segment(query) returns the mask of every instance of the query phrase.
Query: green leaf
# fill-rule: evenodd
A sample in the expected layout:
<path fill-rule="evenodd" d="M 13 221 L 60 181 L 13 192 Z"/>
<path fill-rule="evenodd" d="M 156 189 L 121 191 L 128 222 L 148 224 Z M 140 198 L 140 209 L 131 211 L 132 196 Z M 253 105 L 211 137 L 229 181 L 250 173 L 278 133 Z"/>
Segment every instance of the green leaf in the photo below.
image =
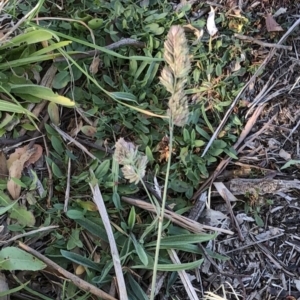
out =
<path fill-rule="evenodd" d="M 132 206 L 128 217 L 128 226 L 131 231 L 134 227 L 136 220 L 136 215 L 135 208 L 136 207 Z"/>
<path fill-rule="evenodd" d="M 95 223 L 91 221 L 86 218 L 82 218 L 78 219 L 75 219 L 76 223 L 77 223 L 94 235 L 98 237 L 106 242 L 108 242 L 108 238 L 106 232 L 103 227 L 102 227 L 98 224 Z"/>
<path fill-rule="evenodd" d="M 11 85 L 11 91 L 15 93 L 21 94 L 30 95 L 56 103 L 67 107 L 73 107 L 75 106 L 75 102 L 74 102 L 68 98 L 57 94 L 58 93 L 55 93 L 49 88 L 42 86 L 26 84 L 22 85 Z"/>
<path fill-rule="evenodd" d="M 4 111 L 8 112 L 19 113 L 25 114 L 30 116 L 36 118 L 36 116 L 26 109 L 21 106 L 22 105 L 17 105 L 4 100 L 0 100 L 0 111 Z"/>
<path fill-rule="evenodd" d="M 148 264 L 148 258 L 146 253 L 143 247 L 138 241 L 134 240 L 134 246 L 139 258 L 144 265 L 145 266 L 149 265 Z"/>
<path fill-rule="evenodd" d="M 55 75 L 53 82 L 53 88 L 58 89 L 60 89 L 66 87 L 68 83 L 69 83 L 71 79 L 70 72 L 68 71 L 62 71 Z"/>
<path fill-rule="evenodd" d="M 122 100 L 136 102 L 138 105 L 137 100 L 137 98 L 133 94 L 125 92 L 111 92 L 110 95 L 114 98 L 118 100 Z"/>
<path fill-rule="evenodd" d="M 174 264 L 158 264 L 157 266 L 157 270 L 160 271 L 168 271 L 172 272 L 176 271 L 189 270 L 194 269 L 198 267 L 203 263 L 203 259 L 201 259 L 190 263 Z M 136 269 L 144 269 L 153 270 L 154 266 L 152 265 L 145 266 L 143 265 L 138 265 L 134 266 L 131 266 L 131 268 Z"/>
<path fill-rule="evenodd" d="M 67 246 L 67 250 L 71 250 L 75 248 L 76 247 L 82 248 L 83 246 L 83 245 L 80 239 L 80 234 L 81 230 L 79 229 L 72 229 L 72 233 L 69 238 L 68 241 Z"/>
<path fill-rule="evenodd" d="M 71 210 L 68 210 L 66 214 L 68 218 L 73 219 L 79 219 L 84 217 L 84 213 L 81 211 L 73 209 L 69 209 Z"/>
<path fill-rule="evenodd" d="M 93 262 L 93 261 L 78 254 L 63 250 L 60 250 L 61 253 L 63 257 L 64 257 L 71 261 L 89 268 L 93 269 L 97 271 L 102 272 L 102 267 L 96 263 Z"/>
<path fill-rule="evenodd" d="M 9 43 L 4 43 L 1 47 L 0 45 L 0 50 L 7 48 L 7 45 L 18 46 L 23 43 L 29 44 L 33 44 L 52 39 L 53 35 L 48 30 L 42 29 L 38 29 L 40 30 L 36 30 L 25 33 L 20 34 L 10 40 Z"/>
<path fill-rule="evenodd" d="M 12 203 L 5 207 L 1 207 L 0 210 L 0 215 L 2 215 L 12 208 L 18 201 L 17 199 L 16 201 L 12 202 Z"/>
<path fill-rule="evenodd" d="M 94 174 L 95 172 L 95 177 L 99 180 L 101 180 L 104 175 L 106 175 L 110 167 L 110 160 L 106 160 L 102 162 L 95 171 Z"/>
<path fill-rule="evenodd" d="M 39 260 L 35 257 L 22 250 L 15 247 L 6 247 L 0 251 L 0 269 L 12 271 L 17 270 L 26 271 L 24 270 L 31 271 L 36 271 L 44 269 L 47 266 L 43 262 Z"/>
<path fill-rule="evenodd" d="M 35 222 L 35 218 L 32 212 L 27 210 L 28 209 L 24 206 L 20 205 L 21 206 L 16 206 L 12 208 L 12 210 L 10 214 L 10 217 L 17 220 L 19 224 L 30 227 L 34 226 Z"/>
<path fill-rule="evenodd" d="M 61 156 L 62 156 L 64 149 L 62 145 L 62 143 L 61 139 L 54 135 L 52 136 L 51 137 L 51 143 L 56 152 Z"/>
<path fill-rule="evenodd" d="M 32 213 L 33 212 L 27 211 L 26 207 L 18 204 L 15 204 L 11 207 L 10 212 L 10 217 L 17 220 L 20 225 L 32 227 L 35 223 L 35 218 Z M 2 192 L 0 192 L 0 205 L 5 206 L 5 208 L 13 203 L 14 203 L 9 197 Z"/>
<path fill-rule="evenodd" d="M 53 173 L 57 178 L 60 178 L 64 177 L 64 176 L 59 167 L 53 162 L 52 161 L 51 165 Z"/>
<path fill-rule="evenodd" d="M 204 234 L 186 234 L 166 237 L 161 240 L 161 245 L 164 246 L 170 246 L 175 248 L 177 245 L 179 246 L 183 244 L 190 244 L 201 243 L 207 241 L 213 240 L 216 236 L 216 234 L 206 234 L 202 233 Z M 154 246 L 156 245 L 156 241 L 152 241 L 145 246 L 147 247 Z"/>
<path fill-rule="evenodd" d="M 300 160 L 294 160 L 292 159 L 290 160 L 284 164 L 281 168 L 282 169 L 280 170 L 285 169 L 291 166 L 291 165 L 300 164 Z"/>

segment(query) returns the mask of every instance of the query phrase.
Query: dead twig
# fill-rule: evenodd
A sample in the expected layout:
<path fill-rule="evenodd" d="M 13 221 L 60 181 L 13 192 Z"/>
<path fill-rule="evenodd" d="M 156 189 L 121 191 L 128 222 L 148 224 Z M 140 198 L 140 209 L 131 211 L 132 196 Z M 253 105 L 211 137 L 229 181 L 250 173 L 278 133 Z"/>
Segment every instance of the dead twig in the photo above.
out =
<path fill-rule="evenodd" d="M 239 39 L 244 40 L 260 45 L 264 47 L 272 48 L 283 49 L 291 51 L 292 50 L 292 46 L 288 46 L 277 44 L 264 42 L 260 40 L 256 39 L 255 38 L 236 33 L 234 36 L 235 37 Z"/>
<path fill-rule="evenodd" d="M 166 210 L 165 211 L 164 218 L 168 219 L 186 229 L 192 232 L 197 233 L 202 233 L 206 230 L 219 232 L 233 235 L 233 232 L 229 230 L 224 229 L 205 225 L 201 224 L 200 223 L 183 216 L 179 215 L 174 212 Z M 154 206 L 150 203 L 141 200 L 129 198 L 127 197 L 122 197 L 122 200 L 132 205 L 134 205 L 148 211 L 152 212 L 156 214 L 156 210 Z"/>
<path fill-rule="evenodd" d="M 42 261 L 48 266 L 68 279 L 75 285 L 79 288 L 105 300 L 117 300 L 117 299 L 111 296 L 102 290 L 91 284 L 81 279 L 77 276 L 67 271 L 54 262 L 37 251 L 33 249 L 27 245 L 21 242 L 18 243 L 18 244 L 20 248 L 31 254 L 36 257 Z"/>
<path fill-rule="evenodd" d="M 108 238 L 112 257 L 116 274 L 118 287 L 119 296 L 120 300 L 128 300 L 127 291 L 123 274 L 122 268 L 118 251 L 113 233 L 110 223 L 109 217 L 104 203 L 100 189 L 98 184 L 90 183 L 89 184 L 93 194 L 93 199 L 97 206 L 100 215 L 104 225 Z"/>

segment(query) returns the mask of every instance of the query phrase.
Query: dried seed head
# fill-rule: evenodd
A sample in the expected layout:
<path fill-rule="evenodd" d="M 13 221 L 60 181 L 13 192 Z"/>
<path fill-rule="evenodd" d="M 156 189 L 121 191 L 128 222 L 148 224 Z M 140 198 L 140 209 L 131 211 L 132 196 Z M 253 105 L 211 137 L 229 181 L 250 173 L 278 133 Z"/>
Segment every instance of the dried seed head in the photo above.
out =
<path fill-rule="evenodd" d="M 131 143 L 126 141 L 121 137 L 117 142 L 115 151 L 114 158 L 119 164 L 124 165 L 121 169 L 125 178 L 127 179 L 132 183 L 134 182 L 136 185 L 144 177 L 147 163 L 148 161 L 147 156 L 143 156 L 138 153 L 137 148 Z"/>
<path fill-rule="evenodd" d="M 168 36 L 167 34 L 167 39 L 164 44 L 164 58 L 167 63 L 171 69 L 175 78 L 183 78 L 187 76 L 189 72 L 190 68 L 189 51 L 188 44 L 184 32 L 183 28 L 180 26 L 172 26 L 169 31 Z"/>
<path fill-rule="evenodd" d="M 127 142 L 122 138 L 119 138 L 115 146 L 114 158 L 119 164 L 124 165 L 129 165 L 134 163 L 137 153 L 137 149 L 134 145 L 133 143 Z"/>
<path fill-rule="evenodd" d="M 189 112 L 184 90 L 190 68 L 189 51 L 183 28 L 179 26 L 172 26 L 168 34 L 167 39 L 164 45 L 165 49 L 164 58 L 168 66 L 164 67 L 161 74 L 160 81 L 172 95 L 169 100 L 169 108 L 168 113 L 176 126 L 183 126 L 187 123 Z"/>

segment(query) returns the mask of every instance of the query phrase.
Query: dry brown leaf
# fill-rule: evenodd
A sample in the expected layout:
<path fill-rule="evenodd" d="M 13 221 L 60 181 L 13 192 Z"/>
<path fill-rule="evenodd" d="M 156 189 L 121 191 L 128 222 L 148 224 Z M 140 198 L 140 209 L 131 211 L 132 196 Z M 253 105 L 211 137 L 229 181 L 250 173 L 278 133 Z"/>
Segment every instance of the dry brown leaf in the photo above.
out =
<path fill-rule="evenodd" d="M 36 148 L 32 148 L 27 150 L 22 154 L 19 159 L 15 160 L 12 164 L 9 169 L 9 179 L 7 183 L 7 189 L 12 198 L 15 200 L 20 196 L 21 188 L 21 186 L 15 183 L 12 178 L 15 178 L 20 179 L 24 166 L 25 162 L 27 162 L 34 153 Z"/>
<path fill-rule="evenodd" d="M 283 31 L 282 27 L 277 23 L 271 14 L 267 14 L 266 19 L 266 27 L 268 32 L 272 32 Z"/>
<path fill-rule="evenodd" d="M 9 170 L 14 161 L 18 160 L 21 156 L 23 154 L 26 152 L 26 146 L 23 147 L 15 149 L 15 152 L 10 155 L 8 160 L 7 161 L 7 167 Z"/>
<path fill-rule="evenodd" d="M 0 155 L 0 179 L 6 179 L 8 175 L 7 161 L 4 153 L 1 150 Z"/>
<path fill-rule="evenodd" d="M 98 72 L 99 64 L 100 64 L 100 60 L 98 56 L 96 56 L 94 57 L 89 69 L 90 73 L 94 75 L 95 74 Z"/>
<path fill-rule="evenodd" d="M 43 150 L 42 146 L 41 146 L 37 144 L 36 144 L 31 148 L 34 148 L 34 153 L 32 155 L 25 164 L 25 167 L 27 167 L 31 164 L 33 164 L 40 159 L 41 155 L 42 157 Z"/>
<path fill-rule="evenodd" d="M 75 126 L 71 129 L 70 133 L 70 136 L 73 137 L 77 136 L 77 135 L 80 131 L 83 125 L 83 123 L 81 119 L 77 125 L 75 125 L 75 122 L 71 122 L 74 123 L 71 125 Z M 71 127 L 70 125 L 69 127 Z"/>

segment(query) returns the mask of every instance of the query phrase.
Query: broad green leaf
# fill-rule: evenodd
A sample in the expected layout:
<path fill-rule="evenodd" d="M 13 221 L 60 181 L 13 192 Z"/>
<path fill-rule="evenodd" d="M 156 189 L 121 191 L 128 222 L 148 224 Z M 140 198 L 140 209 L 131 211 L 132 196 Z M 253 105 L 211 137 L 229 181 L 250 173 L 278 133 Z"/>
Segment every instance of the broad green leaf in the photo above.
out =
<path fill-rule="evenodd" d="M 54 78 L 53 83 L 53 88 L 56 89 L 61 89 L 67 86 L 71 79 L 71 76 L 69 71 L 62 71 L 58 73 L 57 73 Z"/>
<path fill-rule="evenodd" d="M 97 168 L 94 173 L 95 173 L 95 177 L 99 180 L 101 180 L 104 175 L 106 175 L 110 167 L 110 160 L 106 159 L 108 160 L 103 161 Z"/>
<path fill-rule="evenodd" d="M 21 206 L 16 206 L 12 208 L 10 215 L 11 218 L 16 219 L 19 224 L 30 227 L 34 226 L 35 222 L 35 218 L 32 212 L 27 210 L 28 209 L 24 206 L 23 206 L 19 205 Z"/>
<path fill-rule="evenodd" d="M 25 33 L 20 34 L 9 41 L 9 43 L 4 43 L 1 47 L 0 45 L 0 50 L 7 48 L 9 44 L 9 46 L 17 46 L 23 43 L 30 44 L 38 43 L 44 41 L 49 40 L 54 36 L 48 30 L 40 29 L 38 30 L 36 30 Z"/>
<path fill-rule="evenodd" d="M 121 100 L 137 102 L 137 99 L 133 94 L 125 92 L 113 92 L 109 94 L 111 95 L 111 96 L 116 99 Z"/>
<path fill-rule="evenodd" d="M 131 288 L 134 293 L 134 295 L 138 298 L 136 299 L 143 300 L 149 300 L 149 298 L 142 289 L 140 284 L 136 282 L 129 272 L 127 274 L 128 281 Z"/>
<path fill-rule="evenodd" d="M 75 106 L 75 102 L 74 102 L 68 98 L 57 94 L 53 92 L 50 88 L 45 87 L 36 85 L 31 85 L 27 84 L 29 85 L 11 85 L 11 91 L 20 94 L 27 94 L 32 95 L 41 99 L 43 99 L 54 102 L 61 105 L 68 107 L 73 107 Z"/>
<path fill-rule="evenodd" d="M 148 258 L 144 248 L 143 247 L 138 241 L 134 240 L 133 241 L 133 242 L 136 252 L 137 253 L 139 258 L 144 265 L 145 266 L 147 266 L 149 261 L 148 262 Z"/>
<path fill-rule="evenodd" d="M 0 111 L 4 111 L 16 113 L 20 113 L 28 115 L 35 118 L 37 117 L 31 113 L 31 112 L 24 108 L 20 105 L 15 104 L 4 100 L 0 100 Z"/>
<path fill-rule="evenodd" d="M 280 170 L 285 169 L 291 166 L 291 165 L 300 164 L 300 160 L 294 160 L 292 159 L 290 160 L 284 164 L 281 168 L 282 169 Z"/>
<path fill-rule="evenodd" d="M 100 272 L 102 272 L 102 267 L 88 258 L 86 258 L 78 254 L 63 250 L 59 251 L 61 252 L 62 256 L 78 264 L 82 265 Z"/>
<path fill-rule="evenodd" d="M 39 260 L 35 257 L 28 253 L 22 250 L 15 247 L 6 247 L 0 251 L 0 268 L 3 270 L 10 270 L 8 271 L 19 270 L 36 271 L 44 269 L 47 266 L 43 262 Z"/>
<path fill-rule="evenodd" d="M 5 207 L 0 207 L 0 215 L 2 215 L 12 208 L 18 201 L 17 199 L 16 201 L 12 202 L 12 203 Z"/>
<path fill-rule="evenodd" d="M 94 235 L 107 242 L 108 242 L 108 240 L 106 232 L 103 227 L 102 227 L 98 224 L 95 223 L 91 221 L 86 218 L 81 218 L 79 219 L 74 219 L 76 222 L 77 223 Z"/>
<path fill-rule="evenodd" d="M 68 240 L 67 246 L 67 250 L 71 250 L 75 248 L 76 247 L 82 248 L 83 246 L 83 245 L 80 239 L 80 234 L 81 230 L 79 229 L 72 229 L 72 232 Z"/>
<path fill-rule="evenodd" d="M 136 220 L 136 214 L 134 206 L 132 206 L 128 217 L 128 226 L 130 230 L 132 230 L 135 224 Z"/>
<path fill-rule="evenodd" d="M 60 140 L 57 136 L 53 135 L 52 137 L 51 135 L 51 143 L 56 152 L 61 156 L 62 156 L 64 150 L 61 139 Z"/>
<path fill-rule="evenodd" d="M 48 105 L 48 108 L 47 108 L 49 116 L 51 121 L 54 125 L 58 126 L 60 122 L 60 118 L 59 109 L 56 103 L 52 102 L 51 101 Z"/>
<path fill-rule="evenodd" d="M 198 267 L 202 264 L 203 260 L 204 259 L 201 259 L 190 263 L 174 264 L 158 264 L 157 266 L 157 270 L 160 271 L 168 271 L 172 272 L 176 271 L 189 270 L 194 269 Z M 144 269 L 153 270 L 154 266 L 152 265 L 145 266 L 143 265 L 138 265 L 134 266 L 131 266 L 131 268 L 136 269 Z"/>
<path fill-rule="evenodd" d="M 216 234 L 206 234 L 202 233 L 204 234 L 186 234 L 173 236 L 169 236 L 162 239 L 161 240 L 161 245 L 166 246 L 171 246 L 175 248 L 177 245 L 179 246 L 183 244 L 188 244 L 201 243 L 207 241 L 213 240 L 216 236 Z M 156 245 L 156 241 L 152 241 L 145 246 L 147 247 Z"/>
<path fill-rule="evenodd" d="M 66 214 L 68 218 L 73 219 L 79 219 L 84 217 L 84 213 L 81 211 L 73 209 L 69 209 L 71 210 L 68 210 Z"/>

